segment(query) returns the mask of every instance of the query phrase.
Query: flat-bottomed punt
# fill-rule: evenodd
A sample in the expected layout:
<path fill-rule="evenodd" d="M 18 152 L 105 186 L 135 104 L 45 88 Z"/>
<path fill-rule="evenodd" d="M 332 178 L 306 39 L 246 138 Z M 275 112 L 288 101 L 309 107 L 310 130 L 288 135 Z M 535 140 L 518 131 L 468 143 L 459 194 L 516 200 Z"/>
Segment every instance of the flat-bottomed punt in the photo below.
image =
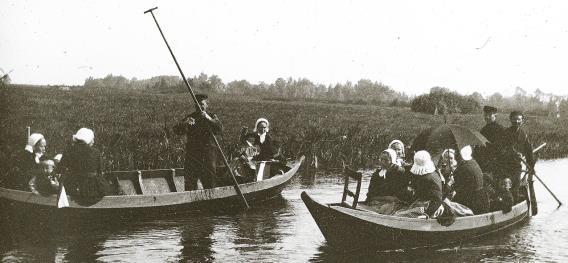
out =
<path fill-rule="evenodd" d="M 80 218 L 88 218 L 89 220 L 122 217 L 161 217 L 184 213 L 196 210 L 223 210 L 241 205 L 241 199 L 233 185 L 200 190 L 184 191 L 184 168 L 179 169 L 166 169 L 111 172 L 107 177 L 113 185 L 122 191 L 122 195 L 111 195 L 92 200 L 78 199 L 68 195 L 69 207 L 57 208 L 57 195 L 38 195 L 28 192 L 4 188 L 0 188 L 0 203 L 3 212 L 9 213 L 16 218 L 31 217 L 50 220 Z M 303 156 L 287 165 L 287 171 L 261 181 L 239 184 L 240 188 L 247 201 L 252 204 L 267 200 L 279 195 L 297 172 L 304 160 Z"/>
<path fill-rule="evenodd" d="M 499 211 L 472 216 L 458 217 L 450 226 L 443 226 L 435 219 L 426 219 L 410 218 L 379 214 L 366 208 L 362 205 L 351 207 L 345 202 L 328 204 L 323 204 L 310 197 L 306 192 L 302 192 L 301 197 L 329 245 L 339 252 L 347 252 L 360 250 L 373 251 L 381 251 L 402 250 L 441 247 L 462 242 L 501 231 L 519 224 L 531 217 L 531 202 L 527 200 L 514 205 L 511 212 L 506 213 Z M 360 187 L 359 183 L 357 193 L 348 194 L 358 198 Z M 348 182 L 348 175 L 345 180 Z"/>

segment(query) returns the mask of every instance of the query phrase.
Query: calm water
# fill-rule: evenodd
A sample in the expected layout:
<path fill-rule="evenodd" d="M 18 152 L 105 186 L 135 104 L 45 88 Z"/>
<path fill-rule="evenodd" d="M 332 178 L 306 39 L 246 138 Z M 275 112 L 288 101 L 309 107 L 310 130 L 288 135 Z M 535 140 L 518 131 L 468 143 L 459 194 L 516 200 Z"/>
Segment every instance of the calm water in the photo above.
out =
<path fill-rule="evenodd" d="M 11 229 L 0 237 L 0 257 L 3 262 L 55 261 L 82 262 L 161 262 L 166 261 L 197 262 L 210 261 L 233 262 L 296 262 L 343 261 L 348 262 L 375 261 L 429 261 L 433 262 L 510 261 L 568 262 L 568 208 L 564 206 L 558 209 L 556 202 L 539 183 L 535 182 L 537 197 L 539 201 L 539 214 L 526 223 L 505 233 L 447 249 L 409 252 L 371 253 L 347 256 L 334 253 L 327 245 L 323 237 L 300 198 L 300 193 L 305 190 L 319 200 L 327 202 L 337 202 L 341 198 L 342 180 L 336 175 L 317 174 L 316 176 L 298 176 L 284 191 L 281 197 L 245 212 L 234 214 L 217 214 L 196 213 L 180 218 L 147 222 L 137 222 L 112 225 L 98 226 L 59 233 L 28 233 L 24 231 Z M 537 164 L 537 173 L 561 200 L 568 202 L 568 192 L 563 189 L 568 184 L 568 159 L 552 161 L 542 161 Z M 366 175 L 362 191 L 365 195 L 369 179 Z"/>

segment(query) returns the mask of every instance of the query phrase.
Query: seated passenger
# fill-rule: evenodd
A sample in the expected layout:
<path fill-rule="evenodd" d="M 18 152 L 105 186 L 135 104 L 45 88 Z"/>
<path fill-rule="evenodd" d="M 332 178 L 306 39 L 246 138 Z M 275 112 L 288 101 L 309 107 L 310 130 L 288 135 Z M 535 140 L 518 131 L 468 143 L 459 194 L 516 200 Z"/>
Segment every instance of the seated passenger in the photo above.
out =
<path fill-rule="evenodd" d="M 257 146 L 253 145 L 255 138 L 254 133 L 244 133 L 241 137 L 243 143 L 236 155 L 233 166 L 235 170 L 237 176 L 241 176 L 245 182 L 250 182 L 254 181 L 256 170 L 256 164 L 252 159 L 260 153 Z M 242 130 L 245 131 L 246 128 Z"/>
<path fill-rule="evenodd" d="M 414 164 L 410 170 L 411 176 L 411 186 L 415 192 L 415 201 L 406 209 L 398 211 L 394 214 L 395 216 L 425 218 L 435 218 L 441 215 L 444 211 L 442 195 L 442 183 L 441 176 L 436 171 L 436 169 L 431 159 L 430 154 L 426 151 L 422 150 L 415 153 L 414 158 Z"/>
<path fill-rule="evenodd" d="M 500 210 L 506 213 L 511 211 L 512 207 L 514 203 L 513 196 L 511 192 L 512 182 L 510 179 L 506 178 L 502 180 L 496 189 L 495 193 L 491 201 L 491 211 L 498 211 Z"/>
<path fill-rule="evenodd" d="M 379 169 L 373 173 L 369 186 L 366 202 L 367 205 L 373 207 L 376 212 L 389 215 L 400 209 L 403 205 L 402 196 L 407 186 L 409 181 L 407 177 L 404 173 L 404 169 L 392 162 L 397 159 L 395 151 L 391 149 L 387 149 L 382 152 L 379 157 Z"/>
<path fill-rule="evenodd" d="M 454 173 L 457 167 L 457 163 L 455 155 L 455 151 L 451 149 L 444 150 L 438 163 L 438 168 L 441 175 L 444 180 L 443 185 L 443 199 L 445 207 L 445 216 L 449 216 L 447 215 L 458 217 L 465 216 L 469 216 L 474 214 L 472 210 L 466 206 L 456 202 L 452 201 L 456 193 L 454 189 L 455 180 L 454 179 Z"/>
<path fill-rule="evenodd" d="M 269 132 L 269 123 L 267 119 L 263 118 L 259 118 L 255 123 L 255 127 L 253 131 L 253 134 L 255 138 L 254 145 L 258 146 L 260 151 L 258 155 L 253 159 L 260 161 L 266 161 L 273 160 L 276 153 L 274 146 L 274 141 Z"/>
<path fill-rule="evenodd" d="M 77 195 L 83 197 L 103 197 L 108 191 L 108 183 L 102 174 L 102 161 L 100 152 L 93 147 L 94 141 L 94 134 L 92 130 L 85 128 L 80 128 L 73 137 L 73 145 L 64 151 L 63 155 L 58 168 L 63 176 L 62 180 L 69 195 Z"/>
<path fill-rule="evenodd" d="M 451 149 L 444 150 L 438 163 L 438 169 L 444 180 L 443 190 L 443 194 L 444 198 L 448 198 L 452 200 L 455 194 L 454 187 L 454 173 L 457 167 L 457 162 L 455 156 L 455 150 Z"/>
<path fill-rule="evenodd" d="M 9 188 L 26 191 L 30 189 L 28 183 L 36 171 L 40 169 L 40 159 L 46 152 L 47 143 L 43 135 L 38 133 L 33 133 L 28 138 L 27 144 L 22 152 L 18 155 L 15 168 L 8 179 L 7 185 Z"/>
<path fill-rule="evenodd" d="M 38 170 L 29 182 L 29 187 L 32 193 L 37 194 L 45 194 L 43 195 L 57 194 L 59 189 L 59 180 L 54 172 L 55 164 L 56 163 L 52 160 L 47 159 L 40 161 L 41 170 Z"/>
<path fill-rule="evenodd" d="M 398 140 L 394 140 L 389 143 L 388 147 L 389 149 L 393 149 L 395 151 L 397 155 L 396 164 L 402 167 L 410 166 L 410 164 L 406 162 L 405 161 L 405 146 L 402 141 Z"/>
<path fill-rule="evenodd" d="M 484 188 L 483 178 L 483 174 L 480 167 L 472 157 L 472 149 L 469 145 L 461 148 L 458 160 L 458 166 L 454 173 L 454 181 L 455 179 L 454 189 L 456 193 L 453 201 L 460 203 L 472 209 L 475 214 L 481 214 L 489 211 L 489 199 Z"/>

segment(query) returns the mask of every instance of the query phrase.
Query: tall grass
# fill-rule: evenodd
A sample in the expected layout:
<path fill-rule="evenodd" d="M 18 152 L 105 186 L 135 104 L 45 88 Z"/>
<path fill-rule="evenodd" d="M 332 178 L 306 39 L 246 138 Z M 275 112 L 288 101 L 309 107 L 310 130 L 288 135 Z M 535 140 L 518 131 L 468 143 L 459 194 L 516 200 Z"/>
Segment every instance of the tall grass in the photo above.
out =
<path fill-rule="evenodd" d="M 95 131 L 96 147 L 102 151 L 106 170 L 119 170 L 179 167 L 183 166 L 184 137 L 175 135 L 172 131 L 172 125 L 194 110 L 188 94 L 151 94 L 108 92 L 72 91 L 32 88 L 1 88 L 1 99 L 0 168 L 4 171 L 13 165 L 18 152 L 23 150 L 26 140 L 26 126 L 31 126 L 32 131 L 44 134 L 48 140 L 48 151 L 52 154 L 62 152 L 71 141 L 72 134 L 80 127 L 89 127 Z M 444 122 L 442 117 L 411 112 L 406 108 L 380 106 L 271 101 L 245 97 L 211 96 L 210 101 L 210 110 L 219 116 L 225 127 L 223 135 L 219 138 L 226 154 L 230 155 L 237 147 L 240 128 L 247 125 L 251 131 L 257 118 L 266 116 L 271 122 L 270 128 L 272 135 L 282 142 L 284 154 L 290 158 L 302 155 L 317 156 L 320 164 L 326 168 L 340 167 L 343 163 L 358 167 L 370 167 L 391 140 L 399 139 L 408 144 L 422 130 L 433 125 L 438 125 Z M 563 157 L 568 153 L 568 147 L 564 142 L 568 135 L 568 121 L 549 118 L 529 118 L 525 128 L 535 146 L 546 141 L 549 145 L 541 151 L 541 156 L 547 158 Z M 484 125 L 481 115 L 453 115 L 448 117 L 448 122 L 462 125 L 478 130 Z M 506 116 L 500 116 L 499 123 L 506 124 Z"/>

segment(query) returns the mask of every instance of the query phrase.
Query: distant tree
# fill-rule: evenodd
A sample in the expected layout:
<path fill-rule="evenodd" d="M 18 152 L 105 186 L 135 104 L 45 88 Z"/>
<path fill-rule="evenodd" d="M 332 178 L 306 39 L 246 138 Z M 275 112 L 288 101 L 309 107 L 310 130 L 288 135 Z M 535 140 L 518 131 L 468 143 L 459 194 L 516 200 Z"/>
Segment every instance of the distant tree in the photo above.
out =
<path fill-rule="evenodd" d="M 480 104 L 469 96 L 464 96 L 460 95 L 456 92 L 453 92 L 446 88 L 435 87 L 430 90 L 430 93 L 418 96 L 411 103 L 411 110 L 414 111 L 434 114 L 435 113 L 472 113 L 480 111 Z"/>
<path fill-rule="evenodd" d="M 488 97 L 486 105 L 491 105 L 497 107 L 502 107 L 504 103 L 504 96 L 497 92 Z"/>
<path fill-rule="evenodd" d="M 470 95 L 471 99 L 472 99 L 478 103 L 479 104 L 484 104 L 484 99 L 482 95 L 478 92 L 474 92 Z"/>
<path fill-rule="evenodd" d="M 222 80 L 216 75 L 211 75 L 208 80 L 210 86 L 212 91 L 215 92 L 224 92 L 226 87 Z"/>

